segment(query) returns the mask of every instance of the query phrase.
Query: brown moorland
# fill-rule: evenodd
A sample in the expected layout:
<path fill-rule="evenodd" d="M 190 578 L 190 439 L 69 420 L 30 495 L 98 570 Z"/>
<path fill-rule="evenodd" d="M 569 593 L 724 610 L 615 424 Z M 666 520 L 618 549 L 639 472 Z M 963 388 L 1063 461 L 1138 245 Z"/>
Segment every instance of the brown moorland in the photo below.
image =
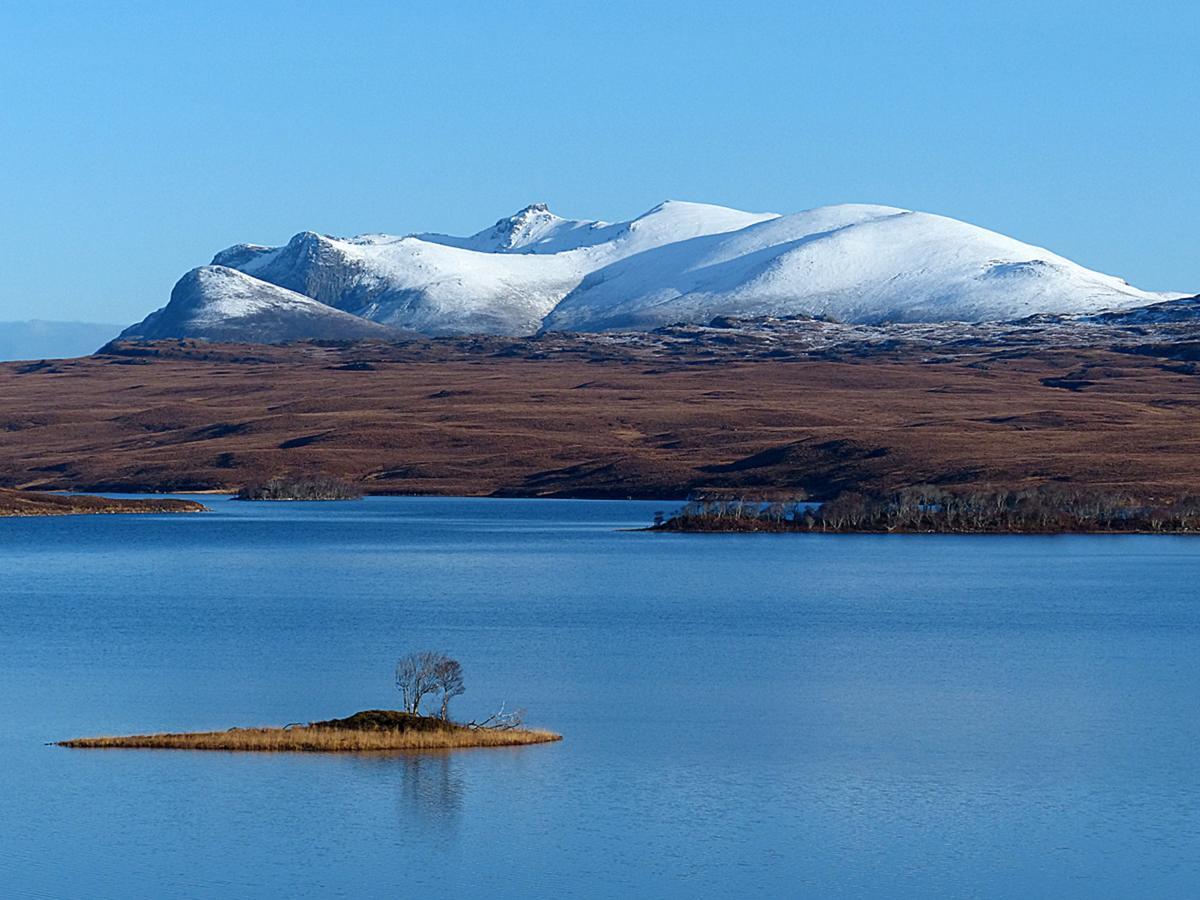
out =
<path fill-rule="evenodd" d="M 869 352 L 799 353 L 743 346 L 736 337 L 697 343 L 552 336 L 539 339 L 442 339 L 393 344 L 246 346 L 177 342 L 112 346 L 105 353 L 72 361 L 0 364 L 0 484 L 9 488 L 172 491 L 225 490 L 281 474 L 320 474 L 352 481 L 368 493 L 677 498 L 700 489 L 829 497 L 846 490 L 882 491 L 913 484 L 1022 487 L 1057 482 L 1118 487 L 1152 497 L 1200 491 L 1200 380 L 1188 346 L 1128 350 L 1034 341 L 1025 346 L 877 347 Z"/>

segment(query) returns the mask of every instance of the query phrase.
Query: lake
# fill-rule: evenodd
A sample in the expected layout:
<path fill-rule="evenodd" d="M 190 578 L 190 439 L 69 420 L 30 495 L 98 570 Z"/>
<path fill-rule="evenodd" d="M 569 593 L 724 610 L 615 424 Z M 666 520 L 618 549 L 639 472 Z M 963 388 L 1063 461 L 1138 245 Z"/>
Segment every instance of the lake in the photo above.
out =
<path fill-rule="evenodd" d="M 339 504 L 245 504 L 218 497 L 206 515 L 0 519 L 0 894 L 21 897 L 799 897 L 1195 897 L 1200 871 L 1200 538 L 1130 536 L 991 537 L 965 536 L 683 535 L 628 532 L 673 503 L 386 498 Z M 468 691 L 451 706 L 458 718 L 482 717 L 504 704 L 528 709 L 527 723 L 563 732 L 561 744 L 406 756 L 266 755 L 163 751 L 79 751 L 43 744 L 82 735 L 291 723 L 398 705 L 391 668 L 404 651 L 441 648 L 463 661 Z"/>

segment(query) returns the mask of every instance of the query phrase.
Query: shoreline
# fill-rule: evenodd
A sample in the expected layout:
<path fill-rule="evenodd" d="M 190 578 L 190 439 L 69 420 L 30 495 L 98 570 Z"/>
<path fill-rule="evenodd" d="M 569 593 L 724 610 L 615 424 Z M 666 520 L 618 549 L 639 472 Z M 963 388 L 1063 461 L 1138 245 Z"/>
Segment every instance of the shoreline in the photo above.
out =
<path fill-rule="evenodd" d="M 655 526 L 625 530 L 629 531 L 678 534 L 703 534 L 714 535 L 731 534 L 754 535 L 810 535 L 841 536 L 845 535 L 912 536 L 1042 537 L 1063 536 L 1153 536 L 1200 537 L 1200 530 L 1070 529 L 1035 530 L 1023 529 L 1002 530 L 998 529 L 864 529 L 844 528 L 840 529 L 744 528 L 667 528 Z"/>
<path fill-rule="evenodd" d="M 464 499 L 477 500 L 536 500 L 559 501 L 582 500 L 601 502 L 656 502 L 664 504 L 682 504 L 688 501 L 685 496 L 669 497 L 636 494 L 618 495 L 585 491 L 548 494 L 515 492 L 482 493 L 440 491 L 367 491 L 362 496 L 346 500 L 368 500 L 374 498 Z M 37 494 L 60 496 L 81 496 L 132 495 L 139 499 L 162 498 L 166 499 L 196 496 L 237 498 L 237 488 L 184 489 L 168 491 L 146 488 L 139 490 L 126 487 L 119 489 L 103 486 L 92 488 L 83 487 L 27 489 L 20 488 L 0 489 L 0 493 Z M 312 502 L 317 503 L 342 502 L 342 500 L 298 500 L 286 498 L 265 500 L 238 500 L 239 503 L 255 503 Z"/>
<path fill-rule="evenodd" d="M 80 515 L 132 515 L 201 513 L 211 510 L 197 501 L 167 496 L 130 498 L 115 498 L 86 493 L 76 494 L 0 489 L 0 518 L 37 518 Z"/>
<path fill-rule="evenodd" d="M 211 512 L 211 508 L 185 498 L 191 495 L 223 496 L 231 500 L 238 499 L 235 491 L 136 492 L 132 491 L 111 492 L 138 497 L 107 497 L 100 493 L 40 492 L 0 489 L 0 518 L 42 518 L 81 515 L 139 515 Z M 1200 529 L 1176 529 L 1050 528 L 1046 529 L 950 528 L 791 527 L 786 524 L 749 523 L 723 524 L 718 527 L 673 524 L 669 518 L 664 524 L 620 528 L 616 530 L 628 533 L 681 534 L 798 535 L 958 536 L 1039 537 L 1064 536 L 1151 536 L 1200 537 Z M 628 497 L 624 498 L 532 495 L 508 496 L 408 492 L 367 494 L 357 500 L 396 498 L 440 500 L 515 500 L 661 503 L 665 505 L 686 502 L 676 499 Z M 242 503 L 318 503 L 324 505 L 332 501 L 316 500 L 238 500 Z M 23 508 L 6 507 L 3 501 L 14 494 L 29 505 Z M 51 498 L 60 501 L 43 506 L 42 498 Z"/>

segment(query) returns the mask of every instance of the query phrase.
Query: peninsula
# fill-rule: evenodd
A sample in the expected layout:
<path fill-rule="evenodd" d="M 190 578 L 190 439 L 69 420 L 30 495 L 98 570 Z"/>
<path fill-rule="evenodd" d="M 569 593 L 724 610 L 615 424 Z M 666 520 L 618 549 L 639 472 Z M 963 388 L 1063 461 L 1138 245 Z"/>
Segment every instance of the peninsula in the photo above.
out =
<path fill-rule="evenodd" d="M 61 494 L 0 489 L 0 517 L 20 517 L 89 514 L 170 513 L 203 512 L 208 508 L 199 503 L 187 500 L 160 498 L 116 499 L 89 495 Z"/>

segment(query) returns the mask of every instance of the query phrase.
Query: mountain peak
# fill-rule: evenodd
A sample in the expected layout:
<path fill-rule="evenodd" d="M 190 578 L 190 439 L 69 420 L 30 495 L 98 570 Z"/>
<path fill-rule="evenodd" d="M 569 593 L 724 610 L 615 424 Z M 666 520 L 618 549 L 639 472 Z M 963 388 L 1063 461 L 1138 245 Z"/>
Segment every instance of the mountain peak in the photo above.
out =
<path fill-rule="evenodd" d="M 537 202 L 528 205 L 513 215 L 498 221 L 489 232 L 481 232 L 476 237 L 486 234 L 498 250 L 517 250 L 535 243 L 545 238 L 555 225 L 565 220 L 551 212 L 546 202 Z"/>

